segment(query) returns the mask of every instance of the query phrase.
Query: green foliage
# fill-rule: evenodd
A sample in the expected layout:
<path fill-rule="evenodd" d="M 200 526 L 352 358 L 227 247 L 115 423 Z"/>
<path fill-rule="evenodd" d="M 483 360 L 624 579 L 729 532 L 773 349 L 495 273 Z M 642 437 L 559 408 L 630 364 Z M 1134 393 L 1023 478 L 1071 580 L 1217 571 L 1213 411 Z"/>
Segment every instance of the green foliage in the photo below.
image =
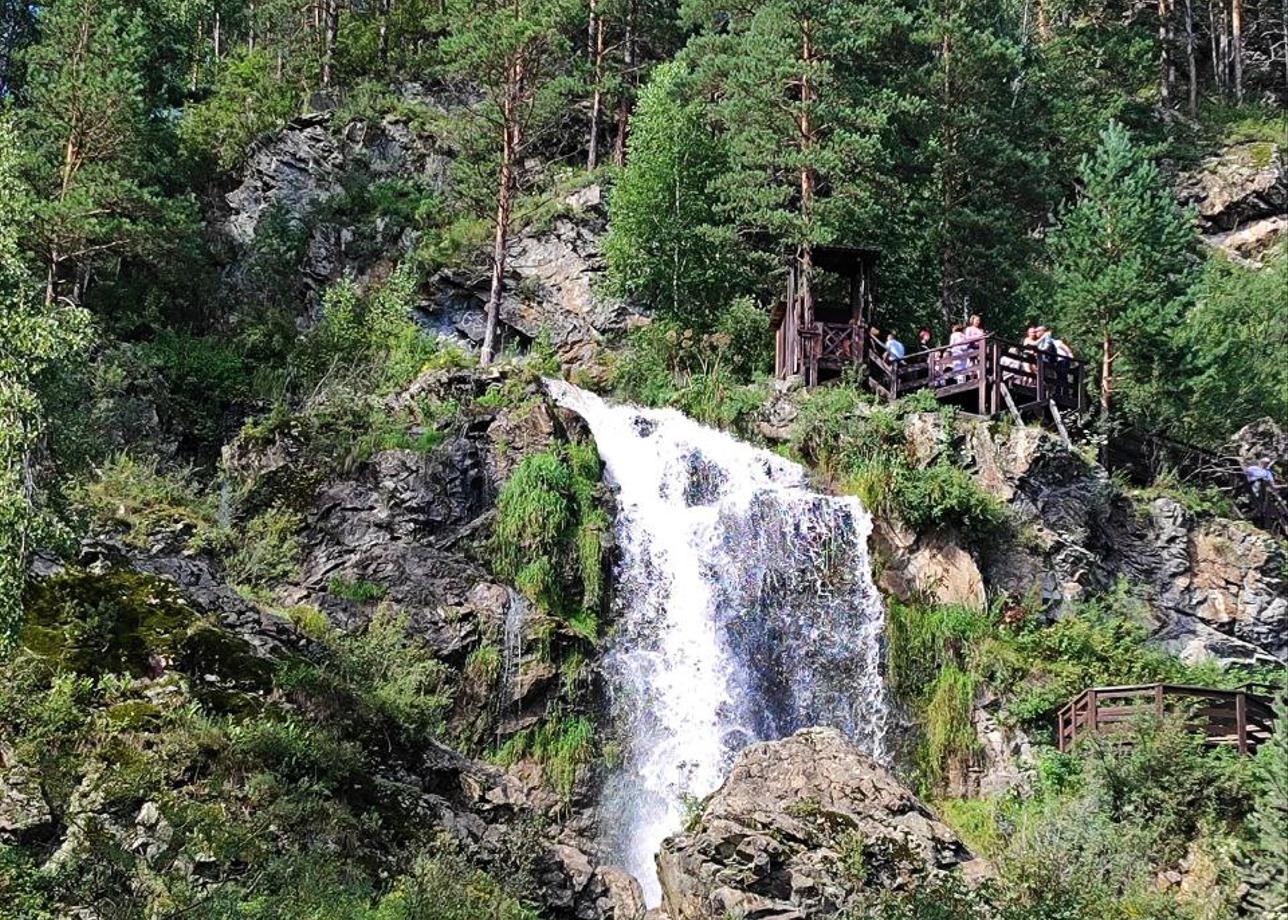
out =
<path fill-rule="evenodd" d="M 594 755 L 594 728 L 589 720 L 580 716 L 567 717 L 557 712 L 548 716 L 536 727 L 519 732 L 506 741 L 494 756 L 495 762 L 509 766 L 527 757 L 539 763 L 548 782 L 566 800 L 571 797 L 580 768 L 592 762 Z"/>
<path fill-rule="evenodd" d="M 465 862 L 453 847 L 432 837 L 415 808 L 420 792 L 398 779 L 419 770 L 450 702 L 443 690 L 444 669 L 406 629 L 406 618 L 381 610 L 365 630 L 349 636 L 321 629 L 309 659 L 271 662 L 239 638 L 187 608 L 169 582 L 127 572 L 89 573 L 72 570 L 31 587 L 21 649 L 0 662 L 0 731 L 6 739 L 6 769 L 31 777 L 30 791 L 49 805 L 53 834 L 65 836 L 81 788 L 95 788 L 95 812 L 60 866 L 34 871 L 47 856 L 40 838 L 0 844 L 0 914 L 27 917 L 65 917 L 67 905 L 112 904 L 130 917 L 178 911 L 201 918 L 414 918 L 531 916 L 511 892 Z M 142 802 L 152 802 L 170 830 L 164 850 L 147 859 L 120 846 L 99 820 L 130 827 Z M 210 871 L 198 889 L 184 867 L 198 856 Z M 579 756 L 568 746 L 558 756 L 567 763 Z M 151 884 L 132 889 L 128 881 L 143 877 Z"/>
<path fill-rule="evenodd" d="M 183 467 L 165 469 L 155 457 L 139 458 L 125 452 L 108 458 L 95 477 L 82 484 L 75 494 L 78 505 L 98 522 L 123 527 L 125 542 L 140 548 L 148 546 L 151 537 L 161 533 L 186 532 L 199 542 L 218 542 L 215 509 L 200 487 L 194 469 Z"/>
<path fill-rule="evenodd" d="M 337 575 L 332 577 L 328 583 L 328 592 L 334 596 L 360 603 L 366 603 L 383 599 L 388 591 L 383 585 L 360 579 L 352 580 Z"/>
<path fill-rule="evenodd" d="M 168 424 L 179 433 L 192 452 L 213 453 L 222 443 L 227 432 L 227 419 L 236 405 L 251 396 L 248 384 L 250 375 L 245 356 L 236 344 L 216 336 L 196 336 L 177 330 L 163 330 L 160 334 L 137 348 L 140 360 L 157 378 L 162 414 Z"/>
<path fill-rule="evenodd" d="M 935 606 L 889 601 L 886 622 L 888 682 L 895 694 L 915 708 L 921 732 L 915 758 L 919 780 L 930 790 L 940 786 L 952 770 L 968 764 L 977 746 L 972 713 L 977 695 L 985 690 L 1002 699 L 1002 721 L 1016 724 L 1037 742 L 1049 738 L 1056 711 L 1088 687 L 1170 682 L 1201 686 L 1232 686 L 1246 678 L 1209 665 L 1188 665 L 1149 644 L 1150 632 L 1141 603 L 1122 585 L 1114 592 L 1087 601 L 1050 623 L 1017 607 L 978 610 L 955 606 Z"/>
<path fill-rule="evenodd" d="M 88 350 L 91 340 L 89 317 L 80 309 L 41 304 L 20 257 L 18 230 L 28 220 L 26 196 L 17 176 L 18 159 L 17 132 L 8 114 L 0 112 L 0 330 L 0 481 L 0 653 L 10 645 L 22 619 L 21 596 L 34 539 L 47 526 L 35 480 L 36 451 L 48 426 L 44 403 L 46 394 L 60 376 L 66 375 Z"/>
<path fill-rule="evenodd" d="M 764 393 L 753 382 L 770 369 L 772 340 L 764 312 L 748 299 L 738 298 L 715 317 L 713 330 L 706 332 L 665 321 L 656 321 L 633 332 L 614 369 L 613 386 L 622 397 L 650 406 L 674 406 L 704 424 L 737 431 L 745 430 L 751 414 L 761 405 Z"/>
<path fill-rule="evenodd" d="M 1261 271 L 1250 270 L 1215 257 L 1209 259 L 1193 292 L 1194 302 L 1185 317 L 1180 338 L 1190 356 L 1181 397 L 1170 402 L 1169 421 L 1185 435 L 1206 444 L 1220 444 L 1242 426 L 1263 417 L 1288 418 L 1288 335 L 1283 326 L 1284 291 L 1288 286 L 1288 246 L 1281 244 Z"/>
<path fill-rule="evenodd" d="M 1146 420 L 1174 385 L 1178 351 L 1177 333 L 1184 313 L 1184 301 L 1192 273 L 1192 257 L 1197 241 L 1192 216 L 1182 212 L 1149 156 L 1134 144 L 1126 129 L 1114 121 L 1104 130 L 1095 154 L 1084 159 L 1079 172 L 1083 187 L 1076 205 L 1065 210 L 1051 240 L 1053 263 L 1051 278 L 1054 307 L 1071 340 L 1079 344 L 1084 354 L 1101 353 L 1109 342 L 1110 363 L 1100 381 L 1102 403 L 1121 390 L 1133 415 Z"/>
<path fill-rule="evenodd" d="M 445 667 L 432 657 L 422 641 L 409 635 L 407 617 L 390 608 L 381 607 L 361 632 L 336 634 L 330 644 L 334 656 L 327 670 L 345 687 L 353 688 L 365 707 L 380 719 L 392 723 L 412 739 L 428 739 L 441 733 L 443 717 L 451 703 L 444 686 Z"/>
<path fill-rule="evenodd" d="M 1281 689 L 1275 700 L 1276 718 L 1271 738 L 1258 749 L 1253 770 L 1254 804 L 1247 824 L 1248 834 L 1241 853 L 1241 874 L 1249 889 L 1245 902 L 1254 913 L 1269 920 L 1281 920 L 1288 915 L 1288 868 L 1283 857 L 1288 850 L 1288 693 Z"/>
<path fill-rule="evenodd" d="M 982 536 L 994 532 L 1008 521 L 1005 506 L 983 490 L 966 470 L 954 464 L 953 457 L 944 453 L 927 466 L 919 466 L 914 460 L 905 433 L 907 417 L 924 409 L 924 400 L 915 397 L 891 407 L 875 406 L 854 387 L 845 385 L 814 390 L 804 397 L 790 443 L 795 452 L 841 486 L 844 491 L 857 496 L 876 514 L 896 514 L 920 532 L 942 527 L 959 528 L 962 532 Z M 951 431 L 952 416 L 940 420 Z"/>
<path fill-rule="evenodd" d="M 592 443 L 572 443 L 525 457 L 506 481 L 498 498 L 492 567 L 499 577 L 511 582 L 542 610 L 560 617 L 575 633 L 592 642 L 598 637 L 598 614 L 605 604 L 604 579 L 604 544 L 610 521 L 598 503 L 597 488 L 601 476 L 600 461 Z"/>
<path fill-rule="evenodd" d="M 263 589 L 282 584 L 297 575 L 301 550 L 299 532 L 303 525 L 303 519 L 296 511 L 273 506 L 249 520 L 238 536 L 236 547 L 226 560 L 231 581 L 248 587 Z"/>
<path fill-rule="evenodd" d="M 252 142 L 260 135 L 283 124 L 296 109 L 297 95 L 288 84 L 276 79 L 272 69 L 272 58 L 265 49 L 241 49 L 235 51 L 223 64 L 218 74 L 213 92 L 205 99 L 187 108 L 178 128 L 182 149 L 197 162 L 210 158 L 221 171 L 230 171 L 241 165 Z"/>
<path fill-rule="evenodd" d="M 617 181 L 610 202 L 610 231 L 604 247 L 612 283 L 617 292 L 651 306 L 658 316 L 699 329 L 709 328 L 738 285 L 737 242 L 718 217 L 712 185 L 727 167 L 725 150 L 707 129 L 700 105 L 685 98 L 685 68 L 674 62 L 659 67 L 640 96 L 638 108 L 632 121 L 627 166 Z"/>

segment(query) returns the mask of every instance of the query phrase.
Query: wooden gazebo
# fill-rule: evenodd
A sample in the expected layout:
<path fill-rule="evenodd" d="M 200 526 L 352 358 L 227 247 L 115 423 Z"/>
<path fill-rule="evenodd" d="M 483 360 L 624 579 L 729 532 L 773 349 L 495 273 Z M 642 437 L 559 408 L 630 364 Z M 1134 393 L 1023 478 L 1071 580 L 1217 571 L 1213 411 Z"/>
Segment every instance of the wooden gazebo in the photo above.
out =
<path fill-rule="evenodd" d="M 789 267 L 785 299 L 775 307 L 772 320 L 776 335 L 775 371 L 779 378 L 800 374 L 808 386 L 817 385 L 821 380 L 838 374 L 846 365 L 864 365 L 867 345 L 866 327 L 872 315 L 874 300 L 874 273 L 878 250 L 851 246 L 817 246 L 811 252 L 812 270 L 808 287 L 811 296 L 804 296 L 799 262 L 795 259 Z"/>

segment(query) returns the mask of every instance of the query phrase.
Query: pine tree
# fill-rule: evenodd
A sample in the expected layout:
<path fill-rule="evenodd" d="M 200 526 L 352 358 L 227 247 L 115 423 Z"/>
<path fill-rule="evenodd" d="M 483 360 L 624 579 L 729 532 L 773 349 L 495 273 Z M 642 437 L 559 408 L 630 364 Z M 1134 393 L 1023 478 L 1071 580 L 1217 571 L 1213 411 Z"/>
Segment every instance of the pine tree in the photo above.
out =
<path fill-rule="evenodd" d="M 1116 394 L 1121 390 L 1140 417 L 1149 416 L 1152 392 L 1161 387 L 1174 387 L 1180 370 L 1177 339 L 1193 272 L 1196 237 L 1192 217 L 1181 210 L 1150 159 L 1132 141 L 1124 126 L 1114 122 L 1104 130 L 1096 154 L 1084 159 L 1081 170 L 1082 189 L 1076 204 L 1064 212 L 1051 238 L 1053 305 L 1069 337 L 1087 349 L 1094 342 L 1100 354 L 1099 388 L 1102 417 L 1108 423 Z"/>
<path fill-rule="evenodd" d="M 46 268 L 45 303 L 64 297 L 80 302 L 98 266 L 125 253 L 147 249 L 161 233 L 157 223 L 167 206 L 146 180 L 153 167 L 146 141 L 152 132 L 145 90 L 146 31 L 140 14 L 112 4 L 111 0 L 58 0 L 42 10 L 40 40 L 23 55 L 28 72 L 28 103 L 21 111 L 20 130 L 30 152 L 26 171 L 35 194 L 35 244 Z"/>
<path fill-rule="evenodd" d="M 729 12 L 721 4 L 694 0 L 683 7 L 688 21 L 706 24 L 708 31 L 685 51 L 705 94 L 714 100 L 711 115 L 715 127 L 729 139 L 730 167 L 719 183 L 722 205 L 741 234 L 777 240 L 795 258 L 801 271 L 801 297 L 811 299 L 812 248 L 827 241 L 872 242 L 890 217 L 891 181 L 889 171 L 892 117 L 910 104 L 885 69 L 893 63 L 876 52 L 907 26 L 907 17 L 893 4 L 847 0 L 776 0 Z"/>
<path fill-rule="evenodd" d="M 717 215 L 711 187 L 727 167 L 724 149 L 708 130 L 698 103 L 684 99 L 684 67 L 676 62 L 661 66 L 641 95 L 632 123 L 627 164 L 610 199 L 610 232 L 604 248 L 611 276 L 619 291 L 651 305 L 658 312 L 699 328 L 708 325 L 717 311 L 728 303 L 735 284 L 737 244 Z"/>
<path fill-rule="evenodd" d="M 1032 231 L 1044 221 L 1052 203 L 1043 174 L 1047 166 L 1035 68 L 1023 46 L 1022 28 L 1013 5 L 999 0 L 934 0 L 927 23 L 918 36 L 933 58 L 923 72 L 929 134 L 925 155 L 932 179 L 912 218 L 929 229 L 930 256 L 938 267 L 938 298 L 945 328 L 975 312 L 986 313 L 991 328 L 1020 326 L 1021 318 L 1012 307 L 1037 249 Z"/>
<path fill-rule="evenodd" d="M 556 79 L 567 72 L 569 61 L 567 33 L 578 16 L 577 0 L 456 0 L 448 5 L 449 30 L 440 47 L 451 73 L 476 85 L 484 97 L 469 113 L 495 143 L 495 202 L 491 284 L 487 303 L 481 364 L 492 362 L 496 348 L 496 332 L 504 286 L 507 246 L 523 154 L 552 120 L 568 90 Z"/>

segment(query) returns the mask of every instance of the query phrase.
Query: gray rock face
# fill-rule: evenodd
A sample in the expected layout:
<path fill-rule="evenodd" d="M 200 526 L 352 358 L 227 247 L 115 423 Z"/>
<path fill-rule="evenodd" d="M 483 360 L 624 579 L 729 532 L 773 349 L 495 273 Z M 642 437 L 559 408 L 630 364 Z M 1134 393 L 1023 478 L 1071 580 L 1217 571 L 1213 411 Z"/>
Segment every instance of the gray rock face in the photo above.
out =
<path fill-rule="evenodd" d="M 813 727 L 781 741 L 753 745 L 739 754 L 727 780 L 709 799 L 691 829 L 666 840 L 657 858 L 665 908 L 672 920 L 721 920 L 729 916 L 783 920 L 831 916 L 862 903 L 865 891 L 908 888 L 928 874 L 959 871 L 972 880 L 988 873 L 985 864 L 972 856 L 956 836 L 889 773 L 832 730 Z"/>
<path fill-rule="evenodd" d="M 522 232 L 512 240 L 507 257 L 507 284 L 500 311 L 503 338 L 524 343 L 546 336 L 564 365 L 587 367 L 605 339 L 624 332 L 638 315 L 628 303 L 598 291 L 606 267 L 599 246 L 606 227 L 606 217 L 598 187 L 593 186 L 576 193 L 565 202 L 573 209 L 571 216 L 558 218 L 549 229 L 538 233 Z M 480 274 L 443 272 L 434 280 L 437 289 L 425 321 L 441 332 L 455 334 L 477 346 L 483 338 L 484 307 L 488 293 L 488 279 Z"/>
<path fill-rule="evenodd" d="M 227 275 L 231 284 L 244 284 L 247 260 L 267 215 L 277 211 L 289 226 L 307 231 L 300 274 L 302 301 L 314 309 L 317 295 L 326 285 L 348 272 L 362 281 L 382 278 L 418 242 L 414 231 L 398 229 L 383 218 L 363 228 L 338 215 L 315 221 L 319 206 L 343 193 L 347 177 L 357 176 L 368 182 L 391 178 L 414 179 L 419 186 L 441 195 L 449 192 L 450 153 L 397 116 L 337 124 L 329 111 L 298 116 L 279 132 L 260 139 L 247 161 L 239 185 L 226 196 L 227 211 L 219 223 L 238 254 Z M 605 337 L 621 333 L 635 314 L 627 304 L 597 291 L 605 267 L 598 243 L 606 228 L 606 211 L 598 185 L 575 191 L 562 204 L 565 212 L 547 227 L 518 231 L 509 246 L 505 295 L 501 306 L 502 341 L 525 345 L 545 335 L 565 365 L 588 366 Z M 443 271 L 430 281 L 420 316 L 426 327 L 470 347 L 482 342 L 489 272 L 476 266 Z M 440 112 L 454 102 L 430 98 L 420 86 L 401 87 L 405 99 Z"/>
<path fill-rule="evenodd" d="M 329 129 L 330 114 L 313 113 L 295 118 L 278 134 L 261 139 L 248 158 L 242 183 L 225 197 L 231 212 L 224 226 L 230 237 L 243 247 L 252 243 L 260 222 L 271 208 L 279 208 L 289 217 L 299 220 L 314 205 L 338 189 L 338 176 L 344 161 L 340 148 Z"/>
<path fill-rule="evenodd" d="M 1230 147 L 1204 162 L 1199 169 L 1183 178 L 1178 193 L 1182 203 L 1194 205 L 1198 212 L 1201 227 L 1210 244 L 1237 258 L 1255 261 L 1288 233 L 1288 169 L 1285 165 L 1285 147 L 1269 142 L 1245 142 Z"/>
<path fill-rule="evenodd" d="M 984 576 L 989 588 L 1023 598 L 1036 584 L 1044 599 L 1057 606 L 1111 588 L 1120 577 L 1145 590 L 1153 610 L 1158 640 L 1191 660 L 1211 657 L 1226 662 L 1265 663 L 1288 656 L 1288 584 L 1284 577 L 1284 550 L 1271 536 L 1244 522 L 1216 518 L 1198 520 L 1174 499 L 1160 498 L 1139 510 L 1111 484 L 1103 469 L 1086 461 L 1052 434 L 1036 428 L 1018 429 L 1000 444 L 981 425 L 970 435 L 978 482 L 999 498 L 1008 502 L 1019 520 L 1018 537 L 988 553 Z"/>

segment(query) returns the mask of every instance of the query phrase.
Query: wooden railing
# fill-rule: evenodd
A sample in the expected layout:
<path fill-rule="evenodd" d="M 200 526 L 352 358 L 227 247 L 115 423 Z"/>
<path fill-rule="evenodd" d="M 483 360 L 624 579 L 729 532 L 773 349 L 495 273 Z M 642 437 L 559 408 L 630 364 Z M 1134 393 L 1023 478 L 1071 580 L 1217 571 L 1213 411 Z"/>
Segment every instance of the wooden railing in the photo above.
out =
<path fill-rule="evenodd" d="M 1210 745 L 1234 746 L 1240 753 L 1250 753 L 1270 737 L 1275 717 L 1268 686 L 1248 684 L 1233 691 L 1164 684 L 1141 685 L 1093 688 L 1085 691 L 1060 710 L 1057 719 L 1057 747 L 1062 752 L 1070 752 L 1077 741 L 1092 735 L 1120 743 L 1130 743 L 1134 728 L 1144 718 L 1160 719 L 1185 707 L 1193 730 L 1202 732 Z"/>
<path fill-rule="evenodd" d="M 889 359 L 882 344 L 849 324 L 816 323 L 808 338 L 816 367 L 835 369 L 851 366 L 867 368 L 867 386 L 889 402 L 918 389 L 932 389 L 938 399 L 964 401 L 980 415 L 990 416 L 1012 404 L 1019 413 L 1046 408 L 1050 402 L 1063 410 L 1082 412 L 1086 407 L 1086 370 L 1084 362 L 1052 355 L 1027 346 L 1004 342 L 991 335 L 968 342 L 912 352 L 899 360 Z"/>

